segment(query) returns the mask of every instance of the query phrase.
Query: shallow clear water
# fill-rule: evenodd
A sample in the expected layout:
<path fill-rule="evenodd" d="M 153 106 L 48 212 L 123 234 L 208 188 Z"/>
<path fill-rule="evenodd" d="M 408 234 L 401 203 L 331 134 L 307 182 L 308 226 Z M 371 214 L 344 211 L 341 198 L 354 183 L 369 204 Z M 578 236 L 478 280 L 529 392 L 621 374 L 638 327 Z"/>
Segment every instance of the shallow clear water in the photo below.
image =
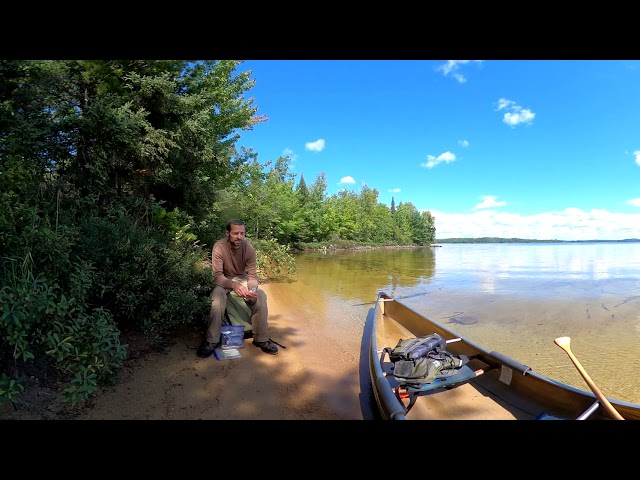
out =
<path fill-rule="evenodd" d="M 552 342 L 558 336 L 570 336 L 572 350 L 594 382 L 606 396 L 637 403 L 640 399 L 640 243 L 602 243 L 504 244 L 445 244 L 441 247 L 299 254 L 296 258 L 299 271 L 290 287 L 300 289 L 300 295 L 307 296 L 312 288 L 314 301 L 309 306 L 309 314 L 326 316 L 327 323 L 345 333 L 361 335 L 367 314 L 380 290 L 392 295 L 412 308 L 481 346 L 508 355 L 544 375 L 585 390 L 589 389 L 564 351 Z"/>

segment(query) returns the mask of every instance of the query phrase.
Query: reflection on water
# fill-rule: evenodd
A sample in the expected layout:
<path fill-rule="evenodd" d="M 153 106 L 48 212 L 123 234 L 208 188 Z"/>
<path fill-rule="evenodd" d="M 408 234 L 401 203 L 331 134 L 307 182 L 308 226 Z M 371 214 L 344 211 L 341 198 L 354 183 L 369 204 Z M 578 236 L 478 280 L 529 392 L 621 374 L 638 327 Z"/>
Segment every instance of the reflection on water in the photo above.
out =
<path fill-rule="evenodd" d="M 435 258 L 432 248 L 421 248 L 419 249 L 409 249 L 346 251 L 319 253 L 307 253 L 298 255 L 297 262 L 300 272 L 300 280 L 352 303 L 356 301 L 366 302 L 375 300 L 378 291 L 384 290 L 393 295 L 400 289 L 404 290 L 414 288 L 428 282 L 435 272 Z"/>
<path fill-rule="evenodd" d="M 497 287 L 506 293 L 510 291 L 523 293 L 521 281 L 538 281 L 554 287 L 587 281 L 594 282 L 617 280 L 635 282 L 640 272 L 640 243 L 558 243 L 556 244 L 481 244 L 449 245 L 437 251 L 437 267 L 448 280 L 459 281 L 467 288 L 474 288 L 487 282 L 491 286 L 490 291 Z M 533 289 L 529 293 L 535 295 L 537 290 Z"/>
<path fill-rule="evenodd" d="M 485 348 L 499 351 L 554 379 L 588 390 L 587 386 L 565 353 L 552 342 L 558 336 L 571 336 L 573 352 L 605 395 L 628 401 L 640 403 L 640 307 L 640 243 L 559 243 L 555 244 L 448 244 L 435 248 L 308 253 L 297 255 L 298 272 L 294 288 L 313 290 L 315 295 L 324 297 L 332 326 L 351 332 L 360 331 L 379 290 L 399 298 L 410 307 Z"/>

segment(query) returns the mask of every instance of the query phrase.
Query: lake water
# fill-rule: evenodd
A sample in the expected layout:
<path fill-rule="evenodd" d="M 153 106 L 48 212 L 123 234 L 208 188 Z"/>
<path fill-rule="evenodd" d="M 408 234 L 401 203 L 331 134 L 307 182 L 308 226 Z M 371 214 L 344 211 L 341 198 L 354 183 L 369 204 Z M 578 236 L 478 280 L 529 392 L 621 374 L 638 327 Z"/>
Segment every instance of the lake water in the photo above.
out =
<path fill-rule="evenodd" d="M 300 295 L 315 299 L 308 306 L 309 315 L 324 315 L 331 328 L 350 335 L 361 335 L 368 312 L 380 291 L 391 294 L 420 313 L 487 349 L 499 351 L 527 365 L 543 375 L 588 391 L 588 387 L 565 352 L 552 342 L 556 337 L 570 336 L 572 351 L 604 395 L 640 404 L 640 243 L 589 243 L 499 244 L 444 244 L 440 247 L 317 253 L 305 253 L 296 256 L 299 271 L 290 287 L 300 289 Z"/>

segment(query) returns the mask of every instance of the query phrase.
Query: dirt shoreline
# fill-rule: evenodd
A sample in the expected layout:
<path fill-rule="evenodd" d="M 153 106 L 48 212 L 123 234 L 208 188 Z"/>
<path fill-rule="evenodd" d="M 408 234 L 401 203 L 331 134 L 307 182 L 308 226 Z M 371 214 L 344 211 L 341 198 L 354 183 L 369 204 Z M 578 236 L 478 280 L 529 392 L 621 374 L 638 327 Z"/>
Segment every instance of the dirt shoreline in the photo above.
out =
<path fill-rule="evenodd" d="M 133 346 L 142 339 L 133 337 L 126 340 L 132 342 L 131 354 L 120 371 L 118 385 L 103 387 L 87 405 L 73 407 L 55 400 L 55 394 L 47 388 L 32 388 L 20 403 L 17 412 L 9 403 L 0 407 L 0 419 L 161 420 L 362 420 L 367 413 L 361 402 L 366 401 L 359 370 L 361 338 L 353 339 L 336 350 L 336 332 L 328 330 L 321 317 L 308 315 L 301 308 L 297 289 L 289 284 L 268 284 L 261 286 L 269 297 L 269 319 L 271 338 L 284 346 L 276 356 L 268 355 L 252 345 L 251 340 L 245 340 L 240 359 L 218 361 L 213 357 L 202 359 L 196 356 L 196 349 L 202 340 L 200 328 L 182 327 L 162 351 L 144 350 Z"/>

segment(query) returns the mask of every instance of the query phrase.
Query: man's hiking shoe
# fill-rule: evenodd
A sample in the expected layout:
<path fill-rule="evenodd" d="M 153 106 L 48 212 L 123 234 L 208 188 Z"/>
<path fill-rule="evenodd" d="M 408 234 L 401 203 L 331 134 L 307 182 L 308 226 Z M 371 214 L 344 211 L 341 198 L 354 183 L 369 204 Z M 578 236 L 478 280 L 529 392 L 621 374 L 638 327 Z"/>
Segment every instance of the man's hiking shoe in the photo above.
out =
<path fill-rule="evenodd" d="M 252 330 L 245 330 L 243 334 L 243 339 L 248 339 L 253 338 L 253 334 Z"/>
<path fill-rule="evenodd" d="M 256 342 L 255 340 L 252 342 L 254 346 L 259 347 L 261 348 L 263 352 L 273 355 L 279 354 L 278 353 L 278 347 L 270 340 L 268 340 L 264 342 Z"/>
<path fill-rule="evenodd" d="M 210 356 L 214 353 L 215 348 L 217 348 L 219 344 L 219 343 L 204 342 L 204 343 L 199 346 L 197 350 L 197 355 L 202 358 L 206 358 Z"/>

